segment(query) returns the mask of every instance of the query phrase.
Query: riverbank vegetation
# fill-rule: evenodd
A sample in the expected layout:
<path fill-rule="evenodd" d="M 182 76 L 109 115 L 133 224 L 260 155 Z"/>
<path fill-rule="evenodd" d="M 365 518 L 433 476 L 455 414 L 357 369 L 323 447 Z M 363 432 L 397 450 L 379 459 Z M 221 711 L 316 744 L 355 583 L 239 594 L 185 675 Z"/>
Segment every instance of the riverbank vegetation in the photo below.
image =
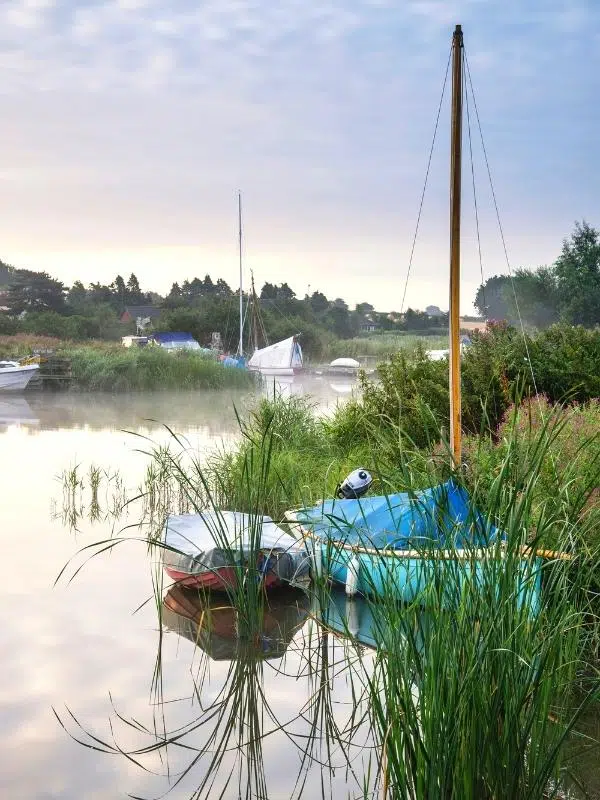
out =
<path fill-rule="evenodd" d="M 298 774 L 290 780 L 303 787 L 310 765 L 319 770 L 325 787 L 333 752 L 357 790 L 353 796 L 409 799 L 434 797 L 488 800 L 564 798 L 571 774 L 578 771 L 571 755 L 584 714 L 598 714 L 599 680 L 598 645 L 600 632 L 596 584 L 600 554 L 598 502 L 600 408 L 596 399 L 563 405 L 535 395 L 507 408 L 498 428 L 467 436 L 464 467 L 453 479 L 468 489 L 475 504 L 507 534 L 504 553 L 491 552 L 474 579 L 469 560 L 457 560 L 454 569 L 434 569 L 434 580 L 414 602 L 402 605 L 391 593 L 378 601 L 364 599 L 362 609 L 348 602 L 342 614 L 333 589 L 317 575 L 311 590 L 311 620 L 297 640 L 298 654 L 270 664 L 295 686 L 284 712 L 271 702 L 261 666 L 267 641 L 261 637 L 271 601 L 261 590 L 259 572 L 252 565 L 218 607 L 231 609 L 239 644 L 224 686 L 217 691 L 209 679 L 210 661 L 205 659 L 195 673 L 195 690 L 202 699 L 197 718 L 185 731 L 199 731 L 205 720 L 214 719 L 210 738 L 189 741 L 189 771 L 204 757 L 211 767 L 198 774 L 196 797 L 207 797 L 215 784 L 229 780 L 224 753 L 233 753 L 248 785 L 267 796 L 267 770 L 262 757 L 262 742 L 280 728 L 298 748 Z M 364 464 L 376 474 L 375 492 L 414 490 L 444 480 L 451 474 L 448 447 L 424 400 L 421 408 L 431 441 L 418 447 L 398 421 L 366 420 L 356 437 L 347 437 L 346 406 L 330 417 L 317 416 L 305 398 L 263 400 L 242 423 L 241 437 L 234 451 L 215 453 L 207 462 L 176 436 L 168 446 L 147 444 L 152 466 L 138 494 L 145 504 L 145 528 L 134 530 L 143 545 L 155 545 L 166 513 L 232 507 L 259 518 L 264 512 L 283 522 L 289 509 L 333 494 L 337 482 L 352 468 Z M 187 734 L 179 729 L 156 736 L 149 748 L 160 753 L 174 740 L 188 750 Z M 533 549 L 550 546 L 569 557 L 542 560 L 521 552 L 525 543 Z M 201 648 L 207 646 L 201 620 L 192 640 Z M 340 714 L 340 683 L 352 701 Z M 99 552 L 124 540 L 118 537 L 98 543 Z M 107 752 L 123 752 L 120 744 L 106 741 Z M 361 633 L 378 648 L 367 654 Z M 306 728 L 288 727 L 288 719 L 301 719 Z M 157 584 L 157 608 L 162 598 L 162 584 Z M 360 627 L 366 615 L 371 621 L 367 631 Z M 348 412 L 354 420 L 360 398 Z M 135 760 L 140 750 L 126 751 Z M 200 608 L 208 601 L 198 594 Z M 218 693 L 218 706 L 209 702 Z"/>
<path fill-rule="evenodd" d="M 239 294 L 222 279 L 213 280 L 210 275 L 173 284 L 167 296 L 142 290 L 134 273 L 126 281 L 118 274 L 111 284 L 91 283 L 86 287 L 78 280 L 69 288 L 49 275 L 0 264 L 0 335 L 32 334 L 82 342 L 92 339 L 114 340 L 135 331 L 138 316 L 149 329 L 170 331 L 185 330 L 204 346 L 210 343 L 212 333 L 218 331 L 226 351 L 237 347 Z M 443 347 L 441 338 L 433 345 L 433 337 L 447 334 L 448 315 L 435 306 L 427 306 L 425 311 L 407 309 L 378 311 L 368 302 L 357 303 L 353 309 L 340 297 L 332 299 L 317 290 L 300 298 L 286 282 L 276 285 L 265 282 L 252 309 L 260 313 L 260 336 L 272 342 L 300 333 L 305 354 L 314 361 L 346 357 L 374 356 L 386 358 L 409 343 L 399 338 L 413 334 L 430 337 L 430 348 Z M 480 285 L 473 303 L 484 319 L 501 320 L 539 330 L 553 324 L 580 325 L 591 328 L 600 324 L 600 232 L 584 222 L 578 223 L 552 266 L 517 270 L 514 276 L 493 276 Z M 250 295 L 244 295 L 245 308 L 251 306 Z"/>
<path fill-rule="evenodd" d="M 168 352 L 159 347 L 125 348 L 118 346 L 99 348 L 78 346 L 68 351 L 71 367 L 73 389 L 80 391 L 105 391 L 118 392 L 154 389 L 215 389 L 252 387 L 256 381 L 256 375 L 246 370 L 224 367 L 216 358 L 192 351 Z"/>

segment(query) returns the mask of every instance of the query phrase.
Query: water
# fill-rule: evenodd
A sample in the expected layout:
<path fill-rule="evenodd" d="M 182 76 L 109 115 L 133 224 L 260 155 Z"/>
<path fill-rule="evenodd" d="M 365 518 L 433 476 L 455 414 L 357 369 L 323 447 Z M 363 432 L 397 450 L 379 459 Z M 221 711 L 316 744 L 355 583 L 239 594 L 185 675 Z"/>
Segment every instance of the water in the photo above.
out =
<path fill-rule="evenodd" d="M 321 767 L 315 763 L 304 770 L 301 753 L 316 710 L 310 708 L 316 677 L 307 667 L 308 635 L 320 653 L 323 635 L 308 619 L 304 605 L 271 612 L 261 648 L 275 631 L 288 630 L 292 639 L 269 660 L 227 660 L 227 640 L 216 661 L 170 625 L 161 638 L 153 592 L 153 577 L 157 572 L 142 544 L 126 542 L 107 555 L 90 560 L 70 583 L 67 575 L 53 585 L 62 568 L 82 547 L 106 537 L 127 521 L 78 519 L 78 533 L 73 533 L 61 518 L 61 473 L 79 463 L 84 471 L 91 462 L 126 475 L 132 486 L 143 474 L 148 459 L 139 451 L 146 443 L 126 430 L 159 440 L 169 438 L 161 422 L 186 435 L 199 450 L 232 443 L 238 434 L 234 405 L 242 409 L 252 400 L 244 395 L 196 393 L 125 395 L 121 396 L 50 394 L 0 398 L 0 531 L 4 562 L 0 611 L 2 678 L 0 685 L 2 757 L 0 792 L 4 798 L 115 798 L 136 795 L 155 798 L 169 789 L 194 757 L 194 752 L 175 746 L 131 760 L 81 746 L 72 737 L 101 748 L 87 733 L 125 749 L 138 749 L 157 743 L 156 731 L 191 726 L 181 742 L 187 747 L 203 747 L 214 719 L 194 731 L 194 721 L 205 716 L 195 696 L 204 658 L 210 666 L 210 679 L 205 679 L 200 694 L 205 705 L 239 682 L 243 668 L 243 697 L 256 699 L 259 693 L 247 689 L 264 685 L 264 701 L 254 710 L 270 731 L 285 723 L 286 730 L 266 737 L 261 748 L 269 798 L 292 797 L 297 780 L 306 781 L 305 796 L 320 794 Z M 224 797 L 245 796 L 244 757 L 227 752 L 212 791 L 233 774 Z M 325 776 L 329 794 L 359 789 L 338 747 L 330 757 L 339 770 Z M 331 409 L 340 395 L 324 381 L 309 384 L 289 383 L 282 388 L 292 393 L 311 392 L 321 410 Z M 171 798 L 189 797 L 207 774 L 211 756 L 205 754 L 171 791 Z M 353 716 L 348 684 L 339 680 L 332 698 L 341 727 Z M 335 660 L 341 646 L 329 641 L 329 658 Z M 154 679 L 159 644 L 161 649 L 159 685 Z M 148 734 L 119 720 L 118 715 L 148 729 Z M 242 769 L 243 792 L 238 785 L 237 769 Z M 71 735 L 60 727 L 56 712 Z"/>
<path fill-rule="evenodd" d="M 275 596 L 254 636 L 240 641 L 240 619 L 220 601 L 211 609 L 160 588 L 162 626 L 154 602 L 155 581 L 163 575 L 141 543 L 127 542 L 88 563 L 69 581 L 84 558 L 77 552 L 135 520 L 134 512 L 127 518 L 92 521 L 86 508 L 74 533 L 63 518 L 61 473 L 79 464 L 84 483 L 90 462 L 126 476 L 130 489 L 142 478 L 147 463 L 145 437 L 164 442 L 169 436 L 162 423 L 184 434 L 199 451 L 234 443 L 239 432 L 234 407 L 244 410 L 254 399 L 244 394 L 194 392 L 112 396 L 63 394 L 0 398 L 0 532 L 4 562 L 0 611 L 2 679 L 0 683 L 2 758 L 0 793 L 6 798 L 124 798 L 128 796 L 187 798 L 191 796 L 237 798 L 364 797 L 364 774 L 372 774 L 369 789 L 381 794 L 366 716 L 364 679 L 374 658 L 372 649 L 339 636 L 345 621 L 367 646 L 372 644 L 368 607 L 335 594 L 326 612 L 326 627 L 313 620 L 322 612 L 303 595 L 286 592 Z M 310 393 L 324 414 L 348 394 L 350 384 L 332 387 L 325 380 L 308 384 L 295 381 L 278 386 L 287 393 Z M 581 760 L 577 775 L 586 782 L 590 797 L 600 797 L 596 752 Z M 597 719 L 588 720 L 587 734 L 598 736 Z M 178 731 L 178 739 L 165 748 L 163 740 Z M 102 500 L 109 502 L 115 487 L 114 479 Z M 55 586 L 56 577 L 71 559 L 75 559 Z"/>

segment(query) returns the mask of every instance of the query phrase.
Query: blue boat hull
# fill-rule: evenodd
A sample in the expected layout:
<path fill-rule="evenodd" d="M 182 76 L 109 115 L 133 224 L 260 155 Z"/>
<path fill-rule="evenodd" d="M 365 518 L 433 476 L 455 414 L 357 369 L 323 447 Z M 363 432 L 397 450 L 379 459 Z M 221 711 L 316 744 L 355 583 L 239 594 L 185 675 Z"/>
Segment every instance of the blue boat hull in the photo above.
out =
<path fill-rule="evenodd" d="M 331 580 L 362 595 L 381 598 L 392 598 L 408 603 L 418 601 L 426 606 L 437 597 L 441 597 L 444 606 L 451 606 L 465 591 L 476 590 L 485 592 L 501 583 L 506 565 L 506 559 L 491 554 L 487 557 L 453 558 L 406 557 L 399 554 L 380 552 L 374 553 L 354 551 L 340 547 L 332 540 L 315 545 L 320 548 L 320 567 Z M 542 558 L 523 558 L 510 567 L 515 579 L 514 589 L 520 607 L 526 604 L 534 614 L 538 609 L 541 586 Z"/>

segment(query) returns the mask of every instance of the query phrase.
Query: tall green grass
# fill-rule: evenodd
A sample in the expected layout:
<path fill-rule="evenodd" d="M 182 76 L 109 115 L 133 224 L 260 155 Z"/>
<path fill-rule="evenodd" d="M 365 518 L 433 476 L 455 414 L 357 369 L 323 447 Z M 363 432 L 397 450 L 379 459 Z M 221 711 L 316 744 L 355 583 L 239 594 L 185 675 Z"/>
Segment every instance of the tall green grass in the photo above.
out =
<path fill-rule="evenodd" d="M 442 349 L 448 347 L 448 334 L 434 332 L 426 334 L 383 334 L 337 340 L 328 343 L 323 347 L 322 361 L 329 361 L 339 357 L 378 359 L 384 360 L 400 350 L 411 352 L 421 345 L 425 349 Z"/>
<path fill-rule="evenodd" d="M 117 392 L 154 389 L 186 389 L 201 388 L 210 389 L 251 387 L 255 380 L 254 375 L 245 370 L 224 367 L 211 357 L 192 352 L 182 352 L 170 353 L 159 347 L 133 348 L 116 347 L 99 349 L 90 347 L 78 347 L 67 352 L 72 362 L 73 387 L 83 391 L 99 390 Z"/>
<path fill-rule="evenodd" d="M 325 797 L 327 764 L 337 752 L 367 798 L 377 786 L 385 797 L 418 800 L 500 800 L 560 798 L 569 773 L 568 749 L 584 713 L 599 710 L 600 681 L 598 596 L 594 584 L 600 562 L 594 531 L 598 523 L 596 490 L 600 477 L 596 438 L 583 431 L 577 451 L 586 465 L 586 477 L 575 487 L 575 473 L 555 469 L 559 448 L 579 430 L 561 406 L 520 417 L 518 412 L 505 420 L 500 443 L 486 439 L 481 451 L 472 450 L 467 466 L 451 474 L 455 481 L 469 490 L 474 504 L 506 535 L 506 544 L 489 548 L 486 557 L 467 548 L 460 557 L 440 560 L 423 548 L 422 557 L 430 562 L 428 583 L 411 604 L 401 604 L 391 589 L 378 601 L 367 599 L 379 646 L 374 663 L 357 656 L 356 647 L 344 648 L 344 660 L 332 673 L 327 623 L 331 591 L 326 575 L 316 576 L 313 592 L 314 623 L 321 633 L 308 636 L 304 668 L 311 677 L 310 701 L 297 712 L 310 723 L 302 738 L 300 768 L 317 761 L 323 770 L 321 786 Z M 439 482 L 450 474 L 448 448 L 442 431 L 431 432 L 431 448 L 409 447 L 409 433 L 390 424 L 385 435 L 381 426 L 365 427 L 366 437 L 344 444 L 330 422 L 319 421 L 299 398 L 264 401 L 243 424 L 239 450 L 214 456 L 207 464 L 189 450 L 187 441 L 175 436 L 170 447 L 147 450 L 157 466 L 153 480 L 174 484 L 193 510 L 235 508 L 253 515 L 258 549 L 262 513 L 283 521 L 285 510 L 330 495 L 347 468 L 361 462 L 376 472 L 378 493 L 416 489 Z M 217 725 L 192 757 L 185 775 L 210 754 L 210 768 L 199 776 L 196 797 L 207 796 L 228 763 L 224 755 L 234 748 L 239 757 L 239 796 L 268 796 L 262 748 L 264 737 L 285 725 L 264 699 L 264 678 L 256 663 L 241 656 L 232 666 L 228 687 L 198 720 L 210 712 Z M 259 633 L 268 603 L 251 557 L 225 601 L 235 609 L 239 636 L 249 642 Z M 346 681 L 354 702 L 346 725 L 336 721 L 335 681 Z M 358 766 L 349 750 L 366 720 L 371 736 L 359 739 L 367 754 L 374 745 L 375 761 Z M 151 746 L 157 752 L 174 742 L 186 747 L 180 729 L 157 738 Z M 161 521 L 155 518 L 143 540 L 158 548 Z M 550 544 L 570 558 L 539 558 L 534 551 Z M 201 702 L 209 685 L 197 680 L 193 684 Z M 225 531 L 215 530 L 216 540 L 227 546 Z M 349 622 L 339 634 L 353 637 Z M 142 750 L 131 750 L 127 756 L 136 760 Z M 491 466 L 489 448 L 498 448 Z M 115 544 L 99 542 L 98 552 Z"/>

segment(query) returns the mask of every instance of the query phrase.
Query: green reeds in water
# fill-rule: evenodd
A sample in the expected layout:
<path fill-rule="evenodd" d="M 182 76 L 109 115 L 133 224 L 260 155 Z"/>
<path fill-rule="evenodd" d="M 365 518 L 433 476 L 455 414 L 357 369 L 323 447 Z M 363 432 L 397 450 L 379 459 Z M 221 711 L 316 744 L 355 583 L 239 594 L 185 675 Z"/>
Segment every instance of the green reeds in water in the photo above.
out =
<path fill-rule="evenodd" d="M 248 655 L 264 627 L 271 601 L 264 591 L 254 558 L 238 566 L 237 578 L 221 602 L 233 612 L 239 645 L 216 704 L 205 699 L 212 694 L 207 658 L 194 678 L 193 693 L 203 712 L 188 727 L 156 737 L 150 749 L 188 748 L 186 736 L 206 734 L 185 770 L 186 779 L 199 769 L 197 796 L 270 797 L 263 747 L 264 739 L 278 730 L 297 746 L 300 766 L 288 796 L 315 796 L 307 777 L 312 766 L 319 767 L 321 796 L 334 796 L 328 764 L 346 771 L 351 797 L 373 797 L 376 790 L 386 798 L 485 800 L 562 797 L 571 766 L 566 756 L 583 714 L 598 709 L 598 616 L 594 582 L 599 560 L 591 535 L 597 521 L 588 504 L 599 477 L 591 475 L 575 492 L 559 471 L 552 497 L 540 495 L 540 474 L 547 469 L 561 421 L 548 420 L 524 443 L 516 428 L 503 445 L 504 454 L 491 475 L 478 473 L 475 460 L 452 478 L 469 491 L 474 506 L 483 512 L 486 529 L 496 526 L 505 535 L 482 553 L 480 548 L 446 546 L 444 559 L 421 544 L 416 555 L 427 564 L 427 580 L 407 604 L 391 588 L 361 602 L 372 620 L 368 643 L 377 645 L 376 655 L 365 656 L 349 602 L 346 617 L 331 611 L 332 591 L 325 571 L 312 577 L 312 619 L 296 635 L 301 654 L 295 670 L 288 668 L 289 652 L 276 668 L 280 675 L 289 674 L 292 697 L 302 676 L 309 684 L 308 698 L 298 696 L 298 709 L 283 720 L 277 706 L 266 696 L 264 659 Z M 279 507 L 287 485 L 278 470 L 287 449 L 302 437 L 299 431 L 284 442 L 268 417 L 249 432 L 242 448 L 230 457 L 236 469 L 220 474 L 189 451 L 185 440 L 174 435 L 172 448 L 149 451 L 161 480 L 173 481 L 189 509 L 199 511 L 240 507 L 251 514 L 254 546 L 258 552 L 262 517 L 275 499 Z M 372 451 L 370 465 L 377 472 L 379 485 L 411 492 L 448 475 L 438 448 L 434 458 L 406 446 L 406 436 L 389 435 L 401 443 L 393 473 L 382 459 L 383 447 Z M 160 521 L 155 516 L 147 535 L 151 548 L 160 547 Z M 344 685 L 348 713 L 340 719 L 335 697 Z M 536 551 L 551 548 L 571 558 L 541 558 Z M 312 497 L 330 476 L 316 475 L 308 493 Z M 224 527 L 214 535 L 225 549 L 232 545 Z M 298 506 L 298 486 L 289 491 L 288 507 Z M 381 569 L 385 572 L 388 554 L 381 553 Z M 157 588 L 157 608 L 162 608 L 162 590 Z M 232 752 L 237 760 L 235 773 L 231 771 Z M 137 759 L 143 749 L 127 752 Z M 156 674 L 165 680 L 160 663 Z"/>

